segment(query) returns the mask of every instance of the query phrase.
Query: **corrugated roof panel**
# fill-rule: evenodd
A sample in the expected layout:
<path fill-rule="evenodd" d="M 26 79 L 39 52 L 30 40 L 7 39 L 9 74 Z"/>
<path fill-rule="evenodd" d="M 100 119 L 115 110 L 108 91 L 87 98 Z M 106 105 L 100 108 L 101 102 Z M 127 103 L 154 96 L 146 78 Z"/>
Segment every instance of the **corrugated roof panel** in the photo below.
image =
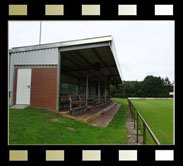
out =
<path fill-rule="evenodd" d="M 52 49 L 35 50 L 31 51 L 21 52 L 12 53 L 11 56 L 13 57 L 14 61 L 14 65 L 27 65 L 44 64 L 58 64 L 58 48 L 50 48 Z"/>

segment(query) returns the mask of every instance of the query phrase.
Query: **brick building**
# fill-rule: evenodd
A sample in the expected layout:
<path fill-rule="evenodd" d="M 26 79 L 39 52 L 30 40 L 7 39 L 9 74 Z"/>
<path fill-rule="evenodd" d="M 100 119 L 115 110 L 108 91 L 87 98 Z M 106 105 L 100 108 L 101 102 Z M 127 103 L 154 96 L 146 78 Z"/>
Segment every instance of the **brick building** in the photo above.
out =
<path fill-rule="evenodd" d="M 97 96 L 99 100 L 103 97 L 109 96 L 109 85 L 121 83 L 122 80 L 120 66 L 116 54 L 114 43 L 112 36 L 103 36 L 105 37 L 100 37 L 78 40 L 54 43 L 29 46 L 12 48 L 9 52 L 9 83 L 10 105 L 16 105 L 21 104 L 30 105 L 34 107 L 38 107 L 60 111 L 60 95 L 70 95 L 77 94 L 81 96 L 84 96 L 88 103 L 90 96 Z"/>

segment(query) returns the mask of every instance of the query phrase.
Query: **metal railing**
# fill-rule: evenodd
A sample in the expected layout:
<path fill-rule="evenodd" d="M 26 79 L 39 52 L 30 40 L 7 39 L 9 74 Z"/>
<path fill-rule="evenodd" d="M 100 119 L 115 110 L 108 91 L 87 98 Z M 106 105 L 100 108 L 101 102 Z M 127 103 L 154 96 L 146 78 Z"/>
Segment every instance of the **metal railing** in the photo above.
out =
<path fill-rule="evenodd" d="M 148 131 L 152 138 L 155 143 L 155 144 L 160 145 L 160 143 L 150 128 L 142 116 L 139 112 L 131 102 L 127 97 L 128 103 L 128 107 L 130 111 L 132 116 L 132 120 L 134 123 L 134 130 L 136 125 L 137 134 L 137 138 L 136 142 L 139 143 L 139 118 L 140 118 L 143 124 L 143 144 L 146 144 L 146 130 Z M 135 122 L 136 120 L 136 124 Z"/>

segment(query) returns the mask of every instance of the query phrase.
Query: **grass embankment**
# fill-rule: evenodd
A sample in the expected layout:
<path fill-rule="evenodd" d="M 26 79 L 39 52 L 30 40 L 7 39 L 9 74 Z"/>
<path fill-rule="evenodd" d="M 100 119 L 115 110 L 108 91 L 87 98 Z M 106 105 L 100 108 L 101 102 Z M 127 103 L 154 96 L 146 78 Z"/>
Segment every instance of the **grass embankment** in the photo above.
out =
<path fill-rule="evenodd" d="M 173 144 L 173 100 L 171 99 L 164 100 L 156 99 L 131 99 L 132 102 L 143 117 L 155 135 L 160 142 L 160 144 Z M 154 144 L 154 143 L 150 135 L 148 133 L 147 135 L 147 144 Z M 141 123 L 141 127 L 142 129 L 142 125 Z"/>
<path fill-rule="evenodd" d="M 126 111 L 127 103 L 126 99 L 115 99 L 113 100 L 122 104 L 120 110 L 116 114 L 113 119 L 110 123 L 106 128 L 101 127 L 89 126 L 89 125 L 66 118 L 47 110 L 35 108 L 30 107 L 22 110 L 20 109 L 9 109 L 9 144 L 126 144 L 126 130 L 125 126 L 126 118 Z"/>

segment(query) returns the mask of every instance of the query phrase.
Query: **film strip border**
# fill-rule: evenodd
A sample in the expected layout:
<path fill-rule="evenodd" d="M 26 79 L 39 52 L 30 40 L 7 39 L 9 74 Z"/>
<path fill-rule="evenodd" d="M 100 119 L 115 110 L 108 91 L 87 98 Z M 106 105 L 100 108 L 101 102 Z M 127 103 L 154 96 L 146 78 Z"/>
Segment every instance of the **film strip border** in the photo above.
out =
<path fill-rule="evenodd" d="M 88 4 L 84 3 L 75 5 L 75 8 L 73 4 L 71 8 L 71 6 L 67 3 L 61 2 L 57 4 L 50 4 L 48 3 L 44 4 L 40 4 L 36 6 L 38 12 L 38 9 L 40 6 L 39 13 L 33 12 L 31 11 L 34 9 L 35 5 L 23 3 L 16 4 L 14 3 L 9 3 L 8 8 L 8 14 L 10 17 L 15 16 L 24 16 L 24 18 L 28 17 L 29 16 L 33 16 L 33 14 L 37 14 L 38 18 L 40 15 L 41 17 L 48 16 L 56 16 L 60 18 L 65 17 L 75 16 L 76 20 L 78 18 L 76 17 L 91 18 L 91 16 L 95 18 L 106 17 L 110 18 L 110 16 L 115 17 L 121 18 L 125 17 L 129 19 L 130 17 L 137 18 L 137 19 L 143 16 L 146 17 L 146 15 L 155 19 L 161 16 L 162 17 L 166 18 L 167 17 L 173 17 L 175 14 L 174 4 L 172 3 L 167 4 L 159 3 L 151 4 L 146 6 L 141 4 L 135 3 L 130 4 L 126 3 L 116 3 L 112 4 L 111 9 L 110 11 L 110 7 L 109 4 L 98 4 L 100 3 Z M 71 9 L 74 9 L 71 13 L 70 11 Z"/>
<path fill-rule="evenodd" d="M 15 1 L 8 4 L 8 12 L 9 18 L 21 18 L 26 19 L 32 16 L 39 19 L 42 18 L 54 18 L 51 16 L 55 16 L 61 19 L 66 19 L 71 17 L 68 16 L 75 16 L 71 18 L 84 18 L 90 19 L 101 18 L 101 16 L 108 18 L 117 18 L 121 19 L 125 18 L 130 19 L 152 18 L 155 19 L 162 18 L 174 19 L 175 13 L 175 6 L 173 2 L 167 3 L 153 3 L 149 4 L 133 3 L 120 3 L 115 1 L 111 6 L 99 3 L 87 3 L 79 4 L 75 1 L 76 5 L 60 1 L 59 3 L 49 4 L 53 2 L 42 4 L 24 3 L 21 1 Z M 14 148 L 7 150 L 7 156 L 8 165 L 33 165 L 28 162 L 35 162 L 46 165 L 49 165 L 49 163 L 57 162 L 61 163 L 66 162 L 76 161 L 76 164 L 82 162 L 87 162 L 94 161 L 101 162 L 105 161 L 106 163 L 110 160 L 115 163 L 122 162 L 140 162 L 146 160 L 157 162 L 162 161 L 174 162 L 176 156 L 174 156 L 175 151 L 171 149 L 164 150 L 160 149 L 150 148 L 149 147 L 138 150 L 136 148 L 132 149 L 129 145 L 129 150 L 123 150 L 123 148 L 120 150 L 111 147 L 104 149 L 97 148 L 94 150 L 83 150 L 86 148 L 74 149 L 70 148 L 66 149 L 65 148 L 61 149 L 48 149 L 45 147 L 40 149 L 40 148 L 32 146 L 26 150 L 25 148 L 21 149 L 15 146 Z M 144 158 L 145 153 L 149 154 L 149 158 Z M 108 158 L 109 154 L 112 157 Z M 38 156 L 39 160 L 36 160 Z M 110 11 L 111 7 L 113 9 Z"/>
<path fill-rule="evenodd" d="M 83 150 L 72 152 L 73 153 L 72 157 L 70 152 L 66 150 L 41 150 L 39 154 L 40 157 L 39 158 L 41 162 L 55 162 L 72 161 L 75 159 L 73 156 L 77 157 L 77 161 L 79 160 L 83 162 L 84 161 L 101 161 L 105 160 L 106 162 L 107 157 L 109 157 L 107 154 L 108 151 L 103 150 Z M 114 156 L 109 158 L 113 160 L 110 161 L 116 161 L 120 162 L 127 161 L 141 161 L 142 158 L 144 161 L 144 153 L 141 153 L 137 150 L 117 150 L 112 153 L 117 155 L 112 155 Z M 30 160 L 34 160 L 35 155 L 33 153 L 35 152 L 32 150 L 9 150 L 9 162 L 13 163 L 14 162 L 27 162 Z M 152 157 L 152 161 L 154 160 L 155 162 L 162 161 L 170 161 L 168 162 L 174 161 L 174 150 L 155 150 L 151 153 L 155 154 L 150 157 Z"/>

